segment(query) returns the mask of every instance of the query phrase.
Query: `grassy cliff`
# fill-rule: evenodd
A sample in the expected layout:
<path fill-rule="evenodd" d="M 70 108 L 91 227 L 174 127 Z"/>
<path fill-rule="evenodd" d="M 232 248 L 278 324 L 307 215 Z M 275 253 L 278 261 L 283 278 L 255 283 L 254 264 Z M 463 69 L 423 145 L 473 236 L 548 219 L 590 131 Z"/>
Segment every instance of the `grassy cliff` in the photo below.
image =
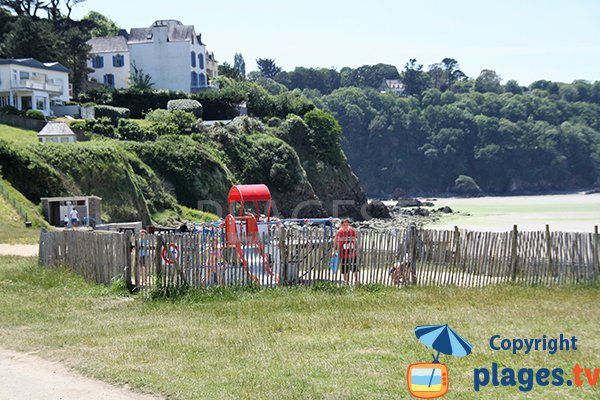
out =
<path fill-rule="evenodd" d="M 140 142 L 119 140 L 96 137 L 94 141 L 69 144 L 36 143 L 32 132 L 17 132 L 8 127 L 0 125 L 0 166 L 5 179 L 33 203 L 39 203 L 40 198 L 68 195 L 97 195 L 103 199 L 103 221 L 174 222 L 179 219 L 207 218 L 207 214 L 193 214 L 191 210 L 204 201 L 216 202 L 220 207 L 206 207 L 208 211 L 225 210 L 227 192 L 233 184 L 264 183 L 270 188 L 276 207 L 274 211 L 283 216 L 322 216 L 333 213 L 332 200 L 351 200 L 352 205 L 341 212 L 357 217 L 357 211 L 365 199 L 357 180 L 347 164 L 339 143 L 340 127 L 329 114 L 317 110 L 309 112 L 304 119 L 292 115 L 283 123 L 268 127 L 255 119 L 240 116 L 228 125 L 218 125 L 203 133 L 171 135 L 159 135 L 156 139 Z"/>

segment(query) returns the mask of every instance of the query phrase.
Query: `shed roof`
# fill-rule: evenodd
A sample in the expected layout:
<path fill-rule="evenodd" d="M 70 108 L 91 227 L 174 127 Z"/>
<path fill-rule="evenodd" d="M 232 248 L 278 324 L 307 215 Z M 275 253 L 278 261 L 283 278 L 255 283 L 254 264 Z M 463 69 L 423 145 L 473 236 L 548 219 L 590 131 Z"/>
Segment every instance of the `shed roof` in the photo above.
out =
<path fill-rule="evenodd" d="M 75 134 L 66 123 L 62 122 L 49 121 L 42 129 L 38 134 L 38 136 L 75 136 Z"/>
<path fill-rule="evenodd" d="M 54 197 L 43 197 L 39 199 L 42 201 L 54 202 L 67 201 L 76 201 L 90 199 L 102 200 L 102 198 L 92 195 L 88 195 L 90 196 L 76 196 Z"/>

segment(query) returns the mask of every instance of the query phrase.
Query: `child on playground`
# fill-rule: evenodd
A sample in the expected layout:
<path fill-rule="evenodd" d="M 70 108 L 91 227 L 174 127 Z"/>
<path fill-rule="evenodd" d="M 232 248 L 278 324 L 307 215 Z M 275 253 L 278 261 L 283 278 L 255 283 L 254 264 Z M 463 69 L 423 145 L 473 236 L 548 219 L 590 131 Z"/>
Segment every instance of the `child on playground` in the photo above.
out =
<path fill-rule="evenodd" d="M 355 284 L 360 284 L 360 272 L 357 261 L 356 231 L 350 225 L 349 219 L 343 219 L 341 225 L 334 238 L 334 253 L 337 249 L 339 256 L 341 273 L 343 274 L 346 284 L 349 284 L 351 271 L 353 274 Z"/>

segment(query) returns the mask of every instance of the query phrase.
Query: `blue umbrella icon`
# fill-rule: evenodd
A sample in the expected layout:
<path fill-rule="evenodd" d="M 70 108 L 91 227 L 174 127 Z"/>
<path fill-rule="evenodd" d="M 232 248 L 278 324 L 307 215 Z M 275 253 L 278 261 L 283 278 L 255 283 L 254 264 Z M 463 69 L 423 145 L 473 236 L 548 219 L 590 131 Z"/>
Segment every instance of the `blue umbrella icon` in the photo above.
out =
<path fill-rule="evenodd" d="M 455 356 L 465 356 L 471 353 L 472 349 L 472 345 L 466 340 L 459 335 L 447 325 L 435 325 L 417 326 L 415 329 L 416 336 L 422 343 L 438 352 L 433 361 L 434 363 L 438 363 L 438 360 L 440 353 Z M 433 371 L 429 384 L 430 387 L 433 377 Z"/>

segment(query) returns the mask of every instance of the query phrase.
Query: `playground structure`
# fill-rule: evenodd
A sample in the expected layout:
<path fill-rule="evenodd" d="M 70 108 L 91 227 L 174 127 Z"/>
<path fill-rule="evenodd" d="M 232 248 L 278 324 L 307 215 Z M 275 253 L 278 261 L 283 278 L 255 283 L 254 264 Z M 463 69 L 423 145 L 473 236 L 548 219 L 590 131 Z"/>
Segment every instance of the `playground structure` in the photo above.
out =
<path fill-rule="evenodd" d="M 267 252 L 260 237 L 264 238 L 270 225 L 271 199 L 270 192 L 266 185 L 260 184 L 252 185 L 236 185 L 232 187 L 228 195 L 228 209 L 229 213 L 224 219 L 225 239 L 225 249 L 234 249 L 234 252 L 229 251 L 228 255 L 233 253 L 238 257 L 246 275 L 250 277 L 253 283 L 268 287 L 270 283 L 278 285 L 280 281 L 280 273 L 281 269 L 278 247 L 268 246 L 271 251 Z M 260 202 L 266 203 L 266 220 L 261 220 Z M 248 204 L 254 205 L 254 213 L 250 212 L 243 214 Z M 236 205 L 239 211 L 234 217 Z"/>
<path fill-rule="evenodd" d="M 250 185 L 233 185 L 228 195 L 228 213 L 221 227 L 225 236 L 223 258 L 225 263 L 229 266 L 240 264 L 244 273 L 254 283 L 263 286 L 280 285 L 282 273 L 289 282 L 305 278 L 307 274 L 301 275 L 297 266 L 300 261 L 311 257 L 319 259 L 319 263 L 327 264 L 334 234 L 333 226 L 339 219 L 329 218 L 271 220 L 272 200 L 268 187 L 263 184 L 254 184 Z M 305 241 L 298 238 L 290 238 L 284 239 L 273 233 L 283 225 L 306 226 L 324 226 L 323 236 L 316 240 Z M 233 284 L 243 281 L 239 272 Z M 326 227 L 330 228 L 328 233 Z"/>

